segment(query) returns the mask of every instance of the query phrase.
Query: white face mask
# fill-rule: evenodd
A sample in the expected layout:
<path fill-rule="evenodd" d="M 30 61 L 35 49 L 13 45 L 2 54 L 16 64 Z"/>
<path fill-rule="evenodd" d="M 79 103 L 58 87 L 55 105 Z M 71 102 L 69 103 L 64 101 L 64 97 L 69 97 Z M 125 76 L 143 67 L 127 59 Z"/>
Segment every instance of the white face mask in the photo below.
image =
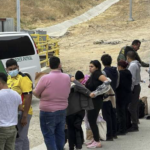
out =
<path fill-rule="evenodd" d="M 12 77 L 16 77 L 18 75 L 19 71 L 18 69 L 10 71 L 7 73 Z"/>

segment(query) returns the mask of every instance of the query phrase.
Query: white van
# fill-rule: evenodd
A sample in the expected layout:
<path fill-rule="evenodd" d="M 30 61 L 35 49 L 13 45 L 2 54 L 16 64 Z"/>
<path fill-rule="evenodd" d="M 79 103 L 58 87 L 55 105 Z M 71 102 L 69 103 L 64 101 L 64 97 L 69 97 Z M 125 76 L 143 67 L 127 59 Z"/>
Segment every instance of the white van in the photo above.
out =
<path fill-rule="evenodd" d="M 1 69 L 0 71 L 4 72 L 3 68 L 7 67 L 5 65 L 5 64 L 7 60 L 11 58 L 16 59 L 16 62 L 17 60 L 21 72 L 27 74 L 31 79 L 34 82 L 36 72 L 41 72 L 41 69 L 39 56 L 36 48 L 34 42 L 31 37 L 28 33 L 10 32 L 0 32 L 0 69 Z"/>

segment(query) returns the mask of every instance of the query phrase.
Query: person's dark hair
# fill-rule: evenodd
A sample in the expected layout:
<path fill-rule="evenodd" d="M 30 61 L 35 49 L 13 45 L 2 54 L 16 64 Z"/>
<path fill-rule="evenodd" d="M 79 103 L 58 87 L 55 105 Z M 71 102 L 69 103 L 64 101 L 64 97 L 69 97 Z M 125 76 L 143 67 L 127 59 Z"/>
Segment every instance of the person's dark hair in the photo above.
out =
<path fill-rule="evenodd" d="M 0 73 L 0 81 L 5 84 L 6 82 L 7 84 L 7 75 L 5 73 L 1 72 Z"/>
<path fill-rule="evenodd" d="M 79 71 L 77 71 L 75 75 L 75 79 L 78 80 L 85 78 L 84 77 L 84 76 L 83 72 Z"/>
<path fill-rule="evenodd" d="M 49 61 L 50 63 L 50 68 L 53 69 L 57 69 L 59 67 L 60 63 L 60 59 L 58 57 L 52 56 L 54 57 L 51 57 Z"/>
<path fill-rule="evenodd" d="M 139 40 L 134 40 L 132 43 L 132 45 L 136 45 L 141 44 L 141 41 Z"/>
<path fill-rule="evenodd" d="M 97 68 L 97 69 L 101 71 L 101 64 L 98 60 L 94 60 L 89 63 L 92 64 Z"/>
<path fill-rule="evenodd" d="M 6 61 L 6 66 L 7 68 L 14 65 L 18 66 L 17 61 L 14 59 L 10 59 Z"/>
<path fill-rule="evenodd" d="M 112 62 L 112 57 L 108 54 L 104 54 L 101 58 L 101 60 L 104 66 L 110 66 Z"/>
<path fill-rule="evenodd" d="M 127 54 L 128 57 L 133 60 L 136 60 L 136 56 L 137 56 L 135 52 L 133 51 L 129 51 Z"/>
<path fill-rule="evenodd" d="M 118 63 L 118 66 L 120 66 L 125 69 L 127 68 L 128 64 L 126 61 L 122 60 L 121 59 Z"/>

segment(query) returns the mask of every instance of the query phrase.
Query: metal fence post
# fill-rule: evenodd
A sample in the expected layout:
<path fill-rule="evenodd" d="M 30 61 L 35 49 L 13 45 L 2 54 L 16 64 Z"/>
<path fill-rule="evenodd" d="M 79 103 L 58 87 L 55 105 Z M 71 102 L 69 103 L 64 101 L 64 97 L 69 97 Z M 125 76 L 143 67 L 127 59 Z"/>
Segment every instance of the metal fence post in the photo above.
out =
<path fill-rule="evenodd" d="M 17 32 L 20 32 L 20 0 L 16 0 L 17 4 Z"/>
<path fill-rule="evenodd" d="M 134 19 L 132 17 L 132 0 L 128 0 L 130 1 L 129 12 L 129 21 L 134 21 Z"/>
<path fill-rule="evenodd" d="M 49 42 L 48 44 L 49 40 L 49 36 L 47 34 L 46 39 L 46 61 L 47 59 L 46 66 L 48 67 L 50 65 L 49 62 L 49 52 L 48 54 L 49 46 Z"/>

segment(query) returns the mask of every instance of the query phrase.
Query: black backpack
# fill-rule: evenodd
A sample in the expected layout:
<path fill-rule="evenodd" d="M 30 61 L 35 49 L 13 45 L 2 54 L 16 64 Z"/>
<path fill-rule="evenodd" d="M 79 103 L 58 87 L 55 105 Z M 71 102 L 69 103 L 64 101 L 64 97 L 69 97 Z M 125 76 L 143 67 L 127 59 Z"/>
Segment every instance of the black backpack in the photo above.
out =
<path fill-rule="evenodd" d="M 143 101 L 141 100 L 139 100 L 139 118 L 143 118 L 145 115 L 145 105 Z"/>

